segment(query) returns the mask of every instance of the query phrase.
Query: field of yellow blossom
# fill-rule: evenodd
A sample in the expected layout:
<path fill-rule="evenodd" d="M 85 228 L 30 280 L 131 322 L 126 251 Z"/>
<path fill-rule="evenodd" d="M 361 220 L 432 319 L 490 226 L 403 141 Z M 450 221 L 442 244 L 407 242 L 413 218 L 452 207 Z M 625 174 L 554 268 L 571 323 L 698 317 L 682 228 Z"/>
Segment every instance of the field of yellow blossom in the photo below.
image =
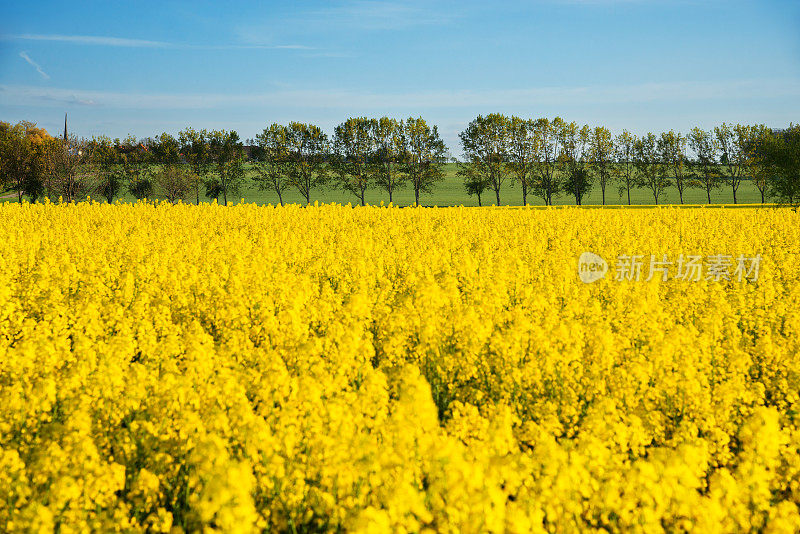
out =
<path fill-rule="evenodd" d="M 0 205 L 0 531 L 166 531 L 563 532 L 605 531 L 798 532 L 800 519 L 800 214 L 790 209 L 539 209 L 288 207 L 82 204 Z M 609 266 L 604 278 L 584 284 L 578 276 L 578 259 L 586 251 L 603 258 Z M 680 261 L 702 257 L 698 277 L 682 276 Z M 626 259 L 641 256 L 641 275 L 625 268 Z M 663 270 L 650 277 L 652 254 Z"/>

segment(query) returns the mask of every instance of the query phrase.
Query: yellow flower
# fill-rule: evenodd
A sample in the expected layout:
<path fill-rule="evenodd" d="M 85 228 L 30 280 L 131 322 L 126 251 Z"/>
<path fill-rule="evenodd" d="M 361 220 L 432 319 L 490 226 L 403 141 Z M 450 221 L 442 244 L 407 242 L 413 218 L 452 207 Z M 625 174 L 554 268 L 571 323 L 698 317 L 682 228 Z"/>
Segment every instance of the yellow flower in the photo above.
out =
<path fill-rule="evenodd" d="M 800 359 L 800 215 L 790 209 L 437 209 L 322 205 L 277 207 L 155 204 L 45 203 L 40 205 L 0 203 L 0 502 L 0 531 L 256 532 L 261 531 L 459 532 L 708 531 L 800 531 Z M 646 280 L 650 257 L 726 256 L 761 257 L 759 278 Z M 608 261 L 606 278 L 584 285 L 577 273 L 578 257 L 587 250 Z M 641 255 L 644 263 L 641 281 L 615 279 L 618 255 Z"/>

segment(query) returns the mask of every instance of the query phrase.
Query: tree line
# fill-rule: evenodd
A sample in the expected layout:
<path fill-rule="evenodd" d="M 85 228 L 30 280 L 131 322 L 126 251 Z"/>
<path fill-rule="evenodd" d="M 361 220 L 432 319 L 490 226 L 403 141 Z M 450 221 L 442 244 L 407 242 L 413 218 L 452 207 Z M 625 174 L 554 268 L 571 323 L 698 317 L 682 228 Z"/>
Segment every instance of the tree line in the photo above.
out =
<path fill-rule="evenodd" d="M 283 205 L 285 191 L 294 189 L 310 204 L 314 191 L 324 185 L 351 192 L 363 206 L 368 189 L 381 189 L 392 203 L 395 192 L 407 186 L 413 190 L 416 204 L 444 178 L 445 163 L 455 161 L 467 194 L 476 195 L 480 206 L 484 195 L 491 194 L 499 206 L 507 183 L 521 186 L 523 206 L 534 195 L 550 206 L 559 195 L 568 195 L 580 206 L 593 187 L 599 188 L 603 205 L 613 188 L 631 204 L 631 189 L 646 188 L 658 205 L 667 190 L 674 187 L 682 204 L 688 189 L 702 189 L 711 204 L 711 192 L 727 186 L 735 204 L 742 181 L 750 179 L 765 200 L 800 203 L 800 126 L 790 125 L 786 130 L 772 130 L 763 125 L 721 125 L 709 130 L 694 128 L 686 135 L 673 131 L 637 136 L 625 130 L 615 136 L 605 126 L 589 127 L 560 119 L 528 119 L 494 114 L 476 117 L 459 135 L 464 156 L 460 162 L 450 158 L 437 129 L 421 118 L 350 118 L 336 126 L 330 138 L 319 126 L 304 123 L 272 124 L 245 144 L 235 131 L 183 129 L 176 137 L 166 133 L 145 139 L 96 137 L 89 140 L 65 135 L 55 139 L 31 122 L 0 123 L 0 185 L 5 192 L 13 191 L 20 202 L 24 197 L 33 202 L 46 197 L 74 201 L 94 194 L 112 202 L 127 192 L 137 199 L 160 197 L 175 203 L 179 200 L 200 202 L 201 196 L 226 202 L 240 192 L 247 179 L 246 164 L 251 166 L 250 178 L 260 189 L 273 191 Z"/>
<path fill-rule="evenodd" d="M 480 206 L 482 194 L 493 193 L 499 206 L 504 183 L 511 181 L 521 185 L 523 206 L 527 204 L 529 195 L 538 196 L 547 205 L 552 205 L 555 197 L 562 194 L 572 196 L 578 206 L 595 185 L 600 189 L 602 204 L 606 203 L 607 191 L 616 185 L 620 196 L 625 195 L 630 205 L 632 188 L 644 188 L 651 193 L 655 204 L 659 204 L 668 188 L 674 187 L 682 205 L 687 189 L 698 188 L 704 191 L 709 204 L 714 190 L 727 186 L 731 191 L 733 204 L 738 202 L 737 194 L 743 180 L 752 180 L 761 195 L 762 204 L 769 198 L 792 203 L 800 201 L 800 126 L 791 125 L 784 131 L 774 131 L 763 125 L 722 124 L 710 130 L 694 128 L 686 135 L 673 131 L 637 136 L 625 130 L 615 136 L 604 126 L 592 127 L 564 121 L 561 117 L 532 119 L 492 114 L 475 118 L 459 136 L 465 155 L 457 173 L 463 177 L 468 194 L 477 195 Z"/>
<path fill-rule="evenodd" d="M 419 204 L 421 193 L 431 193 L 435 183 L 444 177 L 444 165 L 447 161 L 446 147 L 435 126 L 431 126 L 422 118 L 410 118 L 400 121 L 386 117 L 376 118 L 356 117 L 337 125 L 330 139 L 318 126 L 293 122 L 287 125 L 272 124 L 256 137 L 251 155 L 255 169 L 254 179 L 260 188 L 273 190 L 283 205 L 283 191 L 294 187 L 310 204 L 312 189 L 324 185 L 338 187 L 351 193 L 364 205 L 367 189 L 377 188 L 386 192 L 390 203 L 397 189 L 408 186 L 413 189 L 416 203 Z"/>
<path fill-rule="evenodd" d="M 227 200 L 228 196 L 236 193 L 244 177 L 242 145 L 236 132 L 183 130 L 177 139 L 166 132 L 154 138 L 137 139 L 131 135 L 123 140 L 98 137 L 88 140 L 66 135 L 62 138 L 52 137 L 32 123 L 24 121 L 13 125 L 0 121 L 0 177 L 4 191 L 15 191 L 20 202 L 25 196 L 32 202 L 45 198 L 60 198 L 70 203 L 90 195 L 98 195 L 111 203 L 126 192 L 139 199 L 161 196 L 173 202 L 193 198 L 199 203 L 201 191 L 208 198 Z"/>
<path fill-rule="evenodd" d="M 249 177 L 260 189 L 275 191 L 282 205 L 286 189 L 295 189 L 310 204 L 314 190 L 322 186 L 334 186 L 350 192 L 364 205 L 367 190 L 376 187 L 387 192 L 390 203 L 399 188 L 408 186 L 413 189 L 418 204 L 422 193 L 431 193 L 435 183 L 444 177 L 444 165 L 447 161 L 446 147 L 435 126 L 430 126 L 422 117 L 399 120 L 384 117 L 377 119 L 360 117 L 350 118 L 336 127 L 331 138 L 316 125 L 296 122 L 287 125 L 271 124 L 246 146 L 235 131 L 183 129 L 176 137 L 165 132 L 154 138 L 137 139 L 132 136 L 122 140 L 99 137 L 89 140 L 73 137 L 53 138 L 30 122 L 21 122 L 15 125 L 0 122 L 0 175 L 4 191 L 15 191 L 20 201 L 25 197 L 32 201 L 48 197 L 72 201 L 93 193 L 112 202 L 126 192 L 138 199 L 160 196 L 171 201 L 191 200 L 199 204 L 201 195 L 227 203 L 228 198 L 239 193 L 246 179 L 245 164 L 253 166 Z"/>

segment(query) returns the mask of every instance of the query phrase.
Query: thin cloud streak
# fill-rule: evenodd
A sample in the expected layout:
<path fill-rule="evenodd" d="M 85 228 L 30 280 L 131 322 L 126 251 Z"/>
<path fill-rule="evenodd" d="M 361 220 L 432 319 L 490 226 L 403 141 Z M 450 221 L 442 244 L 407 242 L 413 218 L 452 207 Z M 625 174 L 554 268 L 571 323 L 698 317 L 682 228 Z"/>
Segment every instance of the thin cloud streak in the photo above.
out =
<path fill-rule="evenodd" d="M 609 6 L 618 5 L 625 5 L 654 3 L 655 0 L 550 0 L 554 3 L 560 4 L 583 5 Z M 697 0 L 686 0 L 691 2 Z M 669 0 L 674 2 L 675 0 Z"/>
<path fill-rule="evenodd" d="M 42 69 L 40 65 L 36 62 L 23 50 L 19 55 L 24 60 L 35 68 L 40 75 L 45 79 L 50 79 L 50 76 Z"/>
<path fill-rule="evenodd" d="M 245 50 L 249 49 L 300 50 L 315 50 L 317 48 L 299 44 L 269 45 L 255 45 L 251 44 L 241 45 L 202 45 L 183 43 L 101 36 L 66 35 L 54 34 L 21 34 L 19 35 L 9 35 L 0 37 L 0 40 L 57 42 L 81 45 L 113 47 L 196 50 Z"/>
<path fill-rule="evenodd" d="M 492 111 L 547 106 L 595 105 L 702 101 L 783 98 L 800 98 L 800 80 L 744 80 L 725 82 L 684 82 L 654 83 L 618 86 L 551 87 L 509 90 L 465 91 L 437 91 L 394 93 L 374 93 L 354 91 L 320 90 L 284 90 L 262 93 L 240 94 L 149 94 L 92 91 L 24 86 L 0 85 L 0 93 L 7 105 L 41 105 L 46 102 L 78 103 L 120 109 L 208 109 L 247 106 L 259 109 L 279 107 L 310 108 L 336 108 L 354 110 L 426 110 L 437 109 L 482 108 Z"/>
<path fill-rule="evenodd" d="M 101 36 L 64 35 L 54 34 L 47 35 L 39 34 L 23 34 L 21 35 L 13 35 L 6 37 L 10 40 L 23 40 L 40 41 L 61 42 L 87 45 L 121 47 L 150 48 L 168 48 L 173 46 L 172 43 L 157 41 Z"/>
<path fill-rule="evenodd" d="M 435 6 L 431 3 L 416 1 L 411 2 L 350 0 L 339 4 L 303 11 L 293 15 L 272 19 L 265 23 L 248 23 L 239 26 L 235 31 L 243 41 L 254 44 L 264 44 L 264 36 L 271 36 L 276 31 L 282 31 L 288 34 L 310 34 L 315 36 L 342 33 L 349 35 L 354 32 L 391 31 L 403 31 L 415 28 L 448 25 L 457 20 L 463 18 L 463 7 L 458 4 Z M 342 57 L 337 55 L 329 57 Z"/>
<path fill-rule="evenodd" d="M 329 23 L 331 22 L 368 30 L 396 30 L 425 25 L 439 25 L 452 22 L 454 15 L 431 11 L 430 4 L 424 3 L 420 6 L 411 4 L 387 1 L 376 1 L 354 0 L 339 6 L 326 8 L 308 12 L 306 16 L 319 18 Z"/>

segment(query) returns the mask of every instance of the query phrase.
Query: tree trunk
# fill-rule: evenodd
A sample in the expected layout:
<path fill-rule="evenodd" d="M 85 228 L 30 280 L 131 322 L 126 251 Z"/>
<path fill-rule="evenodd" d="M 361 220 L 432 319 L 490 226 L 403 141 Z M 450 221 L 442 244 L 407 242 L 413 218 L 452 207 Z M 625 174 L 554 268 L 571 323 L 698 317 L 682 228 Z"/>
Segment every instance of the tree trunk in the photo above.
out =
<path fill-rule="evenodd" d="M 602 205 L 605 205 L 605 185 L 602 185 L 601 189 L 602 199 Z"/>
<path fill-rule="evenodd" d="M 495 189 L 497 206 L 500 206 L 500 191 L 499 187 Z"/>
<path fill-rule="evenodd" d="M 477 193 L 479 207 L 483 206 L 482 205 L 481 200 L 481 194 L 479 193 Z"/>
<path fill-rule="evenodd" d="M 419 187 L 415 187 L 415 205 L 418 206 L 419 206 L 419 195 L 420 191 Z"/>
<path fill-rule="evenodd" d="M 764 190 L 760 190 L 761 196 L 761 203 L 764 204 L 765 202 L 765 192 Z"/>
<path fill-rule="evenodd" d="M 282 194 L 280 189 L 278 187 L 277 192 L 279 199 L 280 205 L 283 206 L 284 204 L 282 197 Z"/>
<path fill-rule="evenodd" d="M 733 203 L 736 204 L 737 204 L 737 197 L 736 195 L 737 191 L 735 187 L 732 188 L 733 196 Z"/>
<path fill-rule="evenodd" d="M 628 205 L 631 205 L 630 192 L 630 185 L 628 182 L 627 187 L 627 199 Z"/>
<path fill-rule="evenodd" d="M 523 202 L 523 206 L 527 206 L 527 185 L 525 181 L 523 181 L 522 184 Z"/>
<path fill-rule="evenodd" d="M 707 198 L 708 204 L 711 204 L 710 189 L 710 184 L 706 187 L 707 193 Z"/>

